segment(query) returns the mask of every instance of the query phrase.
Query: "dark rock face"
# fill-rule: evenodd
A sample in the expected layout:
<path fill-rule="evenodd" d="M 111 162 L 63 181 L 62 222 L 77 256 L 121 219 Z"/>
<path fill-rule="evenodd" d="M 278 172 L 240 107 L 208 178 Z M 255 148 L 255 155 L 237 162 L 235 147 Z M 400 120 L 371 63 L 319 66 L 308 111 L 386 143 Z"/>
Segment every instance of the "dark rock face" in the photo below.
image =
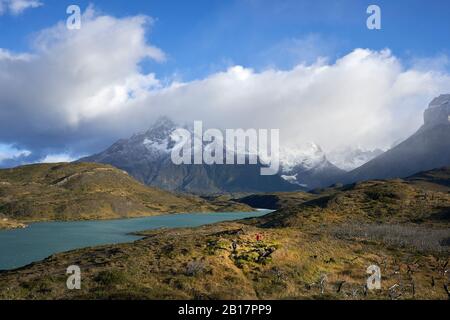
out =
<path fill-rule="evenodd" d="M 424 124 L 415 134 L 392 149 L 384 153 L 360 167 L 348 173 L 343 179 L 345 183 L 373 179 L 382 179 L 402 177 L 406 177 L 421 171 L 429 170 L 450 165 L 450 95 L 443 95 L 433 100 L 424 114 Z"/>
<path fill-rule="evenodd" d="M 342 178 L 346 172 L 340 169 L 325 159 L 319 166 L 310 169 L 306 169 L 301 166 L 297 166 L 292 169 L 291 174 L 295 175 L 297 184 L 306 186 L 305 187 L 309 190 L 317 188 L 329 186 Z"/>
<path fill-rule="evenodd" d="M 450 124 L 450 94 L 442 95 L 436 98 L 430 103 L 429 108 L 425 110 L 424 115 L 424 126 L 433 126 L 441 124 L 445 125 L 446 124 Z"/>

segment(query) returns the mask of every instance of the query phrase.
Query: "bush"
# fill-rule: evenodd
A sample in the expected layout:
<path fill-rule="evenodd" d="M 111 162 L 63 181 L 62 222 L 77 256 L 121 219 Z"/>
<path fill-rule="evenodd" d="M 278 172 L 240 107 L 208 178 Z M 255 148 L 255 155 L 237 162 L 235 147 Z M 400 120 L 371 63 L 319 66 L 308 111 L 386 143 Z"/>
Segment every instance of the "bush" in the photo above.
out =
<path fill-rule="evenodd" d="M 96 276 L 94 280 L 98 283 L 103 286 L 111 286 L 121 284 L 126 282 L 126 278 L 125 274 L 121 271 L 117 270 L 109 270 L 107 271 L 102 271 Z"/>
<path fill-rule="evenodd" d="M 195 276 L 200 274 L 204 272 L 206 268 L 206 263 L 203 261 L 199 260 L 195 260 L 190 262 L 186 265 L 186 275 L 191 276 Z"/>
<path fill-rule="evenodd" d="M 436 229 L 416 226 L 406 225 L 378 224 L 348 224 L 339 226 L 333 229 L 332 232 L 337 238 L 358 238 L 366 240 L 379 241 L 391 246 L 410 247 L 420 251 L 427 251 L 446 252 L 450 251 L 450 244 L 448 240 L 450 235 L 450 229 Z"/>

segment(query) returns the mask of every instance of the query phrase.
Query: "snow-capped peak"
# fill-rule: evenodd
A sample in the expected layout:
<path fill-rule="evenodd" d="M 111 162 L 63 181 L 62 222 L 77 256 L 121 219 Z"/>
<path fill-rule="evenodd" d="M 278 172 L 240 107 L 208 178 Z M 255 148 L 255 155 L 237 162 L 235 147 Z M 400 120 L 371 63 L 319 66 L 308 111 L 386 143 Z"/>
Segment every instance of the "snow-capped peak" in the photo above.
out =
<path fill-rule="evenodd" d="M 365 149 L 360 147 L 352 148 L 348 147 L 334 150 L 328 154 L 328 159 L 335 165 L 339 168 L 346 171 L 350 171 L 366 163 L 384 152 L 383 150 L 379 149 Z"/>
<path fill-rule="evenodd" d="M 320 146 L 312 142 L 308 142 L 300 145 L 296 145 L 284 146 L 280 148 L 280 162 L 282 167 L 282 171 L 288 173 L 296 167 L 300 166 L 307 170 L 312 169 L 318 166 L 327 161 L 325 154 Z"/>
<path fill-rule="evenodd" d="M 167 117 L 159 117 L 155 122 L 150 128 L 147 132 L 138 136 L 142 143 L 146 148 L 147 150 L 159 153 L 169 153 L 173 146 L 174 142 L 171 138 L 172 133 L 178 126 L 171 120 Z"/>

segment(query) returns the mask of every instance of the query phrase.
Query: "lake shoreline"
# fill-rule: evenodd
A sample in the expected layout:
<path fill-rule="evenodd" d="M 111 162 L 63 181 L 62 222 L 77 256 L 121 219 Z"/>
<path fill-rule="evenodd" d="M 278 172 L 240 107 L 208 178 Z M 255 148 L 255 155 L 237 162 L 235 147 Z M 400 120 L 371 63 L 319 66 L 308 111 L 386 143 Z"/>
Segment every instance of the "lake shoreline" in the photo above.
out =
<path fill-rule="evenodd" d="M 267 214 L 273 210 L 262 211 L 258 210 L 250 212 L 216 212 L 206 213 L 202 212 L 190 213 L 183 213 L 115 219 L 72 221 L 43 221 L 31 223 L 26 229 L 20 229 L 0 230 L 0 250 L 3 254 L 0 258 L 0 270 L 12 270 L 23 267 L 31 263 L 41 261 L 52 255 L 84 248 L 132 242 L 148 236 L 148 232 L 153 231 L 169 230 L 181 228 L 190 228 L 223 222 L 243 220 Z"/>
<path fill-rule="evenodd" d="M 147 214 L 138 214 L 134 215 L 111 217 L 91 217 L 70 219 L 34 219 L 30 220 L 26 219 L 22 220 L 17 220 L 6 218 L 0 219 L 0 231 L 19 229 L 27 228 L 31 224 L 47 222 L 70 222 L 93 221 L 112 221 L 126 219 L 133 219 L 140 218 L 153 217 L 167 215 L 197 214 L 203 214 L 220 213 L 224 211 L 197 211 L 175 212 L 158 212 Z M 230 213 L 235 212 L 249 213 L 254 211 L 232 211 L 231 209 Z M 266 209 L 254 208 L 255 212 L 267 210 Z"/>
<path fill-rule="evenodd" d="M 6 219 L 8 218 L 4 218 L 0 220 L 0 231 L 5 230 L 20 229 L 27 228 L 28 226 L 27 224 L 14 220 Z"/>

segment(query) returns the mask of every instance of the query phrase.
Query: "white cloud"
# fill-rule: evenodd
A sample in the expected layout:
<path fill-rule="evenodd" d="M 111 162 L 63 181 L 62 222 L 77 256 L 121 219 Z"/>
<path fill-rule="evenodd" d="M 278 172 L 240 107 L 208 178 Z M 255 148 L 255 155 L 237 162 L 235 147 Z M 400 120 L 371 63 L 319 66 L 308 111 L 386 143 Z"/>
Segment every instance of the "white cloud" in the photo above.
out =
<path fill-rule="evenodd" d="M 67 30 L 63 22 L 40 32 L 35 38 L 33 52 L 26 54 L 14 54 L 6 50 L 0 51 L 0 143 L 15 143 L 33 151 L 51 150 L 54 155 L 65 149 L 72 154 L 83 154 L 98 151 L 116 139 L 144 130 L 160 115 L 165 114 L 179 121 L 191 123 L 195 120 L 204 120 L 207 126 L 223 128 L 253 127 L 258 128 L 280 128 L 283 144 L 297 144 L 313 141 L 321 146 L 326 152 L 335 148 L 358 145 L 367 148 L 385 148 L 415 131 L 421 124 L 423 111 L 434 96 L 450 90 L 450 76 L 443 70 L 407 67 L 388 50 L 377 52 L 358 48 L 334 62 L 318 61 L 311 64 L 301 64 L 286 70 L 273 68 L 258 72 L 238 65 L 196 81 L 186 82 L 175 82 L 165 85 L 153 74 L 144 74 L 139 66 L 144 59 L 165 60 L 164 52 L 146 41 L 146 27 L 153 21 L 145 15 L 118 19 L 110 16 L 99 16 L 91 9 L 83 17 L 82 30 Z"/>
<path fill-rule="evenodd" d="M 4 49 L 0 48 L 0 60 L 18 61 L 22 60 L 23 61 L 27 61 L 31 59 L 33 57 L 29 54 L 23 54 L 25 53 L 20 54 L 16 54 Z"/>
<path fill-rule="evenodd" d="M 0 163 L 4 161 L 4 160 L 15 159 L 22 157 L 26 157 L 30 155 L 31 153 L 30 151 L 26 150 L 21 150 L 9 145 L 0 144 Z"/>
<path fill-rule="evenodd" d="M 42 2 L 35 0 L 0 0 L 0 15 L 4 13 L 9 12 L 14 15 L 17 15 L 22 13 L 26 10 L 32 8 L 36 8 L 42 6 L 43 4 Z"/>
<path fill-rule="evenodd" d="M 387 50 L 379 52 L 369 50 L 357 49 L 333 63 L 320 62 L 310 65 L 299 65 L 292 69 L 284 71 L 273 69 L 258 72 L 238 66 L 233 67 L 224 72 L 215 74 L 200 81 L 174 85 L 151 95 L 147 103 L 160 112 L 164 111 L 181 120 L 206 119 L 213 126 L 272 128 L 280 128 L 282 141 L 287 144 L 295 144 L 314 141 L 328 151 L 333 148 L 360 145 L 370 148 L 385 148 L 400 138 L 406 137 L 418 128 L 422 122 L 422 113 L 431 98 L 450 88 L 450 75 L 442 73 L 405 69 L 400 61 Z"/>
<path fill-rule="evenodd" d="M 32 54 L 14 55 L 3 49 L 0 54 L 0 141 L 12 141 L 37 147 L 56 146 L 63 144 L 70 135 L 78 142 L 80 133 L 87 139 L 94 139 L 82 127 L 88 124 L 90 129 L 101 127 L 108 117 L 122 109 L 130 109 L 148 90 L 158 87 L 159 83 L 153 74 L 142 74 L 139 65 L 144 59 L 164 60 L 164 53 L 159 49 L 146 43 L 145 28 L 153 22 L 149 17 L 141 16 L 118 19 L 107 16 L 97 16 L 90 8 L 83 16 L 83 24 L 81 30 L 68 30 L 62 22 L 51 28 L 39 32 L 33 42 L 34 50 Z M 18 59 L 26 55 L 27 59 Z"/>
<path fill-rule="evenodd" d="M 72 162 L 78 159 L 79 158 L 72 157 L 71 155 L 63 153 L 59 154 L 50 154 L 39 161 L 42 163 L 55 163 L 68 162 Z"/>

